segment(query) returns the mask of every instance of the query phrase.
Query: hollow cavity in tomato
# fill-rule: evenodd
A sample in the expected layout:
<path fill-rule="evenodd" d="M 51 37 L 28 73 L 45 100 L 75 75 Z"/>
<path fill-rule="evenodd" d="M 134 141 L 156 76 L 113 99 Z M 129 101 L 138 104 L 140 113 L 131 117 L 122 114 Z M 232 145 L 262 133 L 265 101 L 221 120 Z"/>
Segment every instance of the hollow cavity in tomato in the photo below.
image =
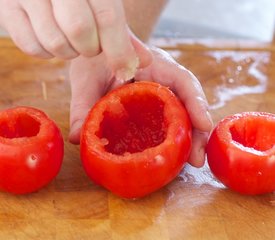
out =
<path fill-rule="evenodd" d="M 191 124 L 186 109 L 174 94 L 167 88 L 158 84 L 150 82 L 138 82 L 125 85 L 109 93 L 100 100 L 97 103 L 90 111 L 82 129 L 81 138 L 81 159 L 88 176 L 95 182 L 103 186 L 119 196 L 130 198 L 135 198 L 144 196 L 164 186 L 177 176 L 183 167 L 189 156 L 191 148 Z"/>
<path fill-rule="evenodd" d="M 214 175 L 226 186 L 240 193 L 253 195 L 267 193 L 275 191 L 275 115 L 270 113 L 256 112 L 245 112 L 226 117 L 218 123 L 211 135 L 207 147 L 207 157 L 210 168 Z"/>
<path fill-rule="evenodd" d="M 11 193 L 22 194 L 33 192 L 38 190 L 49 183 L 57 174 L 59 171 L 62 163 L 64 148 L 63 138 L 60 131 L 54 122 L 46 116 L 46 114 L 37 109 L 29 107 L 18 107 L 9 109 L 0 112 L 0 189 Z"/>

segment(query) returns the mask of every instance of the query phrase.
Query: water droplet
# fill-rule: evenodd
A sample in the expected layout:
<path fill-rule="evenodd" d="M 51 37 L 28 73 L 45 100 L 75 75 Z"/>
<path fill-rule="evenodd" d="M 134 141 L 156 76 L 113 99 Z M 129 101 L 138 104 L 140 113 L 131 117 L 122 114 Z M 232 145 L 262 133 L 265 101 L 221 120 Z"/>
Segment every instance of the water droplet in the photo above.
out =
<path fill-rule="evenodd" d="M 238 65 L 237 68 L 238 71 L 241 71 L 242 70 L 242 66 Z"/>
<path fill-rule="evenodd" d="M 234 83 L 234 79 L 233 78 L 229 78 L 228 81 L 230 83 Z"/>

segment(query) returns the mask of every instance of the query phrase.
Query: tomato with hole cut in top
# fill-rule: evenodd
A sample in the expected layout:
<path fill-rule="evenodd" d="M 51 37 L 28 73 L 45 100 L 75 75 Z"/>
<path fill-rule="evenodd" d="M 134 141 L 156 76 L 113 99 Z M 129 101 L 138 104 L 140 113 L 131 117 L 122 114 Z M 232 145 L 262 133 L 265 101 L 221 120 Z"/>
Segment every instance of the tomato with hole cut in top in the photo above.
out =
<path fill-rule="evenodd" d="M 271 113 L 257 112 L 245 112 L 226 117 L 217 124 L 210 137 L 207 147 L 207 157 L 210 168 L 214 175 L 226 186 L 231 189 L 243 194 L 247 194 L 251 195 L 267 193 L 275 191 L 275 115 Z"/>
<path fill-rule="evenodd" d="M 64 145 L 62 136 L 60 130 L 52 120 L 48 118 L 46 114 L 39 110 L 31 107 L 17 107 L 5 110 L 0 112 L 0 190 L 8 192 L 18 194 L 30 193 L 38 190 L 49 183 L 58 173 L 62 164 L 64 149 Z"/>
<path fill-rule="evenodd" d="M 89 113 L 81 132 L 81 157 L 84 168 L 88 176 L 96 183 L 103 186 L 117 195 L 127 198 L 135 198 L 144 196 L 164 186 L 176 177 L 182 169 L 189 156 L 191 148 L 191 135 L 192 131 L 190 119 L 184 106 L 174 94 L 168 88 L 152 82 L 135 82 L 123 86 L 110 92 L 96 103 Z"/>

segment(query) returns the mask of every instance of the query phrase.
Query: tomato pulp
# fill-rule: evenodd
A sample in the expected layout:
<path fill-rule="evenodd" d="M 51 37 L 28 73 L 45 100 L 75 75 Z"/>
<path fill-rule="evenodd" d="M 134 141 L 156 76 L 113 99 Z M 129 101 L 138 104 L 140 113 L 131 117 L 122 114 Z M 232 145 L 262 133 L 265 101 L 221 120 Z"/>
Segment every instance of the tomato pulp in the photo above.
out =
<path fill-rule="evenodd" d="M 1 190 L 17 194 L 22 194 L 36 191 L 47 184 L 56 176 L 60 169 L 62 163 L 64 148 L 63 138 L 60 131 L 54 122 L 47 117 L 42 111 L 29 107 L 18 107 L 5 110 L 0 112 L 0 188 Z"/>
<path fill-rule="evenodd" d="M 81 159 L 88 176 L 95 182 L 103 186 L 119 196 L 130 198 L 142 197 L 162 187 L 172 180 L 179 173 L 189 156 L 191 148 L 191 124 L 187 113 L 183 105 L 169 89 L 158 84 L 150 82 L 138 82 L 125 85 L 109 93 L 100 100 L 90 111 L 82 129 L 81 138 Z"/>
<path fill-rule="evenodd" d="M 207 147 L 207 152 L 208 162 L 211 170 L 218 179 L 226 186 L 238 192 L 245 194 L 260 194 L 275 191 L 275 115 L 270 113 L 249 112 L 245 112 L 240 114 L 236 114 L 232 116 L 228 116 L 218 123 L 211 135 Z"/>

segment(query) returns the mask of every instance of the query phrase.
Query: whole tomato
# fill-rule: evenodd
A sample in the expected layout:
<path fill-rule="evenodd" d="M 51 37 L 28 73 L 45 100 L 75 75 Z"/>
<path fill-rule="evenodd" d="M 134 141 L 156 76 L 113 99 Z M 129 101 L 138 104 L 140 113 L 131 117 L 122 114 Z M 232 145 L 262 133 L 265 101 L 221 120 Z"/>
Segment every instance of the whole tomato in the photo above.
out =
<path fill-rule="evenodd" d="M 90 111 L 82 129 L 81 138 L 81 158 L 85 169 L 89 177 L 95 182 L 103 186 L 118 195 L 127 198 L 135 198 L 144 196 L 160 188 L 168 183 L 177 176 L 183 167 L 189 156 L 191 148 L 191 126 L 189 118 L 185 108 L 175 95 L 167 88 L 158 84 L 150 82 L 138 82 L 125 85 L 109 93 L 100 100 Z"/>
<path fill-rule="evenodd" d="M 225 118 L 219 122 L 210 137 L 207 147 L 207 156 L 209 165 L 211 170 L 218 179 L 226 186 L 240 193 L 247 194 L 261 194 L 275 191 L 275 115 L 270 113 L 256 112 L 243 112 L 245 113 L 236 114 Z"/>
<path fill-rule="evenodd" d="M 29 107 L 18 107 L 6 110 L 0 112 L 0 189 L 11 193 L 20 194 L 28 193 L 36 191 L 47 184 L 56 176 L 60 169 L 62 163 L 64 148 L 63 138 L 60 131 L 54 122 L 47 117 L 42 111 Z"/>

